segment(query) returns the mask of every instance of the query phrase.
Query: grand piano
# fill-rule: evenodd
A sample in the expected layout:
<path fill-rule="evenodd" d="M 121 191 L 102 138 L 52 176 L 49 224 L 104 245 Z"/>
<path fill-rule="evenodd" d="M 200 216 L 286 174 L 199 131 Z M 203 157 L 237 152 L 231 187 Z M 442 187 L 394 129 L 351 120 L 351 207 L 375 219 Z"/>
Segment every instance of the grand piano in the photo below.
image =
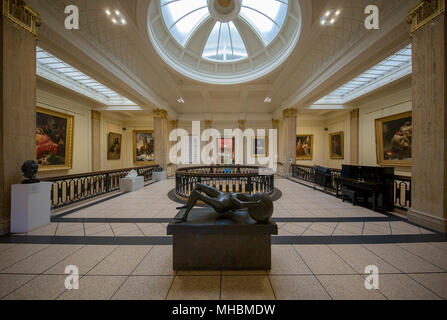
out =
<path fill-rule="evenodd" d="M 364 202 L 370 205 L 374 211 L 392 211 L 394 208 L 394 168 L 390 167 L 375 167 L 359 166 L 343 165 L 342 168 L 341 176 L 334 178 L 337 185 L 337 198 L 339 195 L 339 190 L 345 189 L 354 191 L 359 196 L 364 199 Z"/>

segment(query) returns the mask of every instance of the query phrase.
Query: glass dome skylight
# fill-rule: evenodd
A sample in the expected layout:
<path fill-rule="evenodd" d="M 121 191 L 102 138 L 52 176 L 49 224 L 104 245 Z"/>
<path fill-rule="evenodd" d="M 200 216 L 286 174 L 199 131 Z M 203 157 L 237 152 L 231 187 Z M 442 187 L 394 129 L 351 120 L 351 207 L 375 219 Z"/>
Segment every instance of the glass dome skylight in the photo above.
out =
<path fill-rule="evenodd" d="M 234 21 L 240 19 L 242 24 L 247 24 L 261 41 L 264 47 L 268 46 L 279 34 L 286 19 L 288 8 L 288 0 L 160 0 L 162 14 L 166 27 L 172 36 L 182 47 L 186 48 L 201 26 L 208 22 L 213 26 L 207 36 L 207 41 L 203 43 L 202 58 L 215 61 L 226 62 L 248 58 L 248 51 L 239 27 Z"/>
<path fill-rule="evenodd" d="M 302 16 L 301 3 L 307 6 L 308 0 L 153 0 L 148 3 L 147 28 L 149 38 L 155 50 L 163 60 L 175 71 L 194 80 L 210 84 L 236 84 L 245 83 L 259 78 L 272 72 L 282 65 L 296 47 L 303 27 L 310 24 L 308 15 Z"/>

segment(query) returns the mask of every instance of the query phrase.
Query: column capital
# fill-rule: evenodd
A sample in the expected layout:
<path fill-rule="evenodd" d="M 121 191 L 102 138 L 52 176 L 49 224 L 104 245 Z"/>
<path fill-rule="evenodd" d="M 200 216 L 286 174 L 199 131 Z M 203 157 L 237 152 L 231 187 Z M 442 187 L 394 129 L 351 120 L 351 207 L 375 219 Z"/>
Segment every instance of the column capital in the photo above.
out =
<path fill-rule="evenodd" d="M 39 14 L 27 5 L 25 1 L 21 0 L 1 0 L 2 4 L 0 9 L 2 16 L 7 18 L 14 23 L 18 25 L 29 32 L 33 34 L 37 37 L 37 29 L 41 24 L 41 22 Z"/>
<path fill-rule="evenodd" d="M 155 109 L 154 108 L 153 113 L 154 118 L 158 118 L 167 119 L 167 111 L 163 109 Z"/>
<path fill-rule="evenodd" d="M 248 121 L 244 120 L 238 120 L 238 125 L 240 130 L 244 131 L 246 128 L 246 122 Z"/>
<path fill-rule="evenodd" d="M 284 119 L 288 118 L 292 118 L 297 116 L 297 109 L 295 108 L 289 108 L 284 110 L 283 111 L 283 117 Z"/>
<path fill-rule="evenodd" d="M 275 129 L 279 129 L 281 121 L 282 120 L 274 119 L 272 120 L 273 128 Z"/>
<path fill-rule="evenodd" d="M 422 2 L 411 10 L 407 18 L 407 22 L 411 25 L 411 31 L 410 29 L 411 35 L 418 30 L 438 16 L 445 13 L 445 0 L 423 0 Z"/>
<path fill-rule="evenodd" d="M 179 127 L 178 126 L 179 121 L 177 120 L 171 120 L 169 123 L 171 129 L 175 129 Z"/>
<path fill-rule="evenodd" d="M 211 129 L 213 126 L 213 121 L 211 120 L 205 120 L 205 129 Z"/>
<path fill-rule="evenodd" d="M 91 114 L 91 118 L 94 120 L 101 120 L 101 113 L 98 111 L 92 110 Z"/>

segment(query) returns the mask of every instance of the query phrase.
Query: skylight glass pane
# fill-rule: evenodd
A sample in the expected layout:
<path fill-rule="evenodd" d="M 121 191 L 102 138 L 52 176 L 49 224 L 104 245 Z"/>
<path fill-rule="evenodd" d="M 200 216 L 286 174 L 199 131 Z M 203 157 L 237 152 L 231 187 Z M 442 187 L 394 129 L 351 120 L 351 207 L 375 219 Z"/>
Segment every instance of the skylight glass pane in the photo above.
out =
<path fill-rule="evenodd" d="M 267 0 L 243 0 L 242 3 L 241 15 L 257 32 L 261 37 L 265 45 L 270 44 L 273 39 L 277 36 L 285 20 L 287 13 L 287 6 L 283 1 Z"/>
<path fill-rule="evenodd" d="M 133 102 L 122 96 L 81 72 L 74 68 L 47 52 L 38 47 L 36 49 L 36 58 L 37 68 L 43 67 L 51 70 L 59 74 L 63 77 L 67 78 L 74 82 L 78 84 L 79 88 L 89 89 L 108 100 L 109 96 L 119 97 L 121 102 L 127 105 L 135 105 Z M 74 90 L 84 94 L 83 90 Z M 50 78 L 53 82 L 55 80 Z M 45 58 L 38 58 L 43 57 Z"/>
<path fill-rule="evenodd" d="M 233 48 L 233 58 L 236 59 L 240 59 L 248 57 L 248 54 L 245 45 L 241 36 L 239 32 L 233 22 L 229 22 L 230 31 Z"/>
<path fill-rule="evenodd" d="M 410 44 L 407 47 L 399 51 L 357 77 L 334 91 L 325 97 L 316 102 L 316 104 L 322 103 L 326 100 L 352 98 L 356 91 L 367 88 L 369 89 L 368 86 L 373 86 L 380 80 L 384 79 L 398 70 L 404 70 L 408 73 L 407 69 L 402 69 L 409 65 L 411 66 L 412 58 L 412 48 Z M 379 86 L 387 84 L 382 81 Z M 340 101 L 337 103 L 344 103 L 348 101 Z M 373 90 L 378 87 L 375 87 L 370 89 Z"/>
<path fill-rule="evenodd" d="M 232 50 L 232 46 L 230 36 L 228 23 L 223 23 L 221 27 L 219 43 L 218 54 L 217 59 L 220 60 L 224 61 L 231 60 L 233 59 Z"/>
<path fill-rule="evenodd" d="M 172 34 L 177 41 L 183 46 L 185 46 L 187 41 L 191 34 L 201 22 L 205 19 L 209 17 L 209 11 L 207 7 L 204 7 L 185 16 L 174 25 L 171 29 Z"/>
<path fill-rule="evenodd" d="M 174 1 L 161 1 L 163 19 L 170 30 L 174 38 L 183 46 L 185 45 L 187 40 L 190 35 L 200 23 L 210 15 L 208 9 L 207 0 L 180 0 Z"/>
<path fill-rule="evenodd" d="M 206 44 L 202 55 L 204 58 L 217 60 L 217 48 L 219 39 L 219 35 L 221 24 L 220 22 L 217 22 L 213 28 L 211 33 Z"/>

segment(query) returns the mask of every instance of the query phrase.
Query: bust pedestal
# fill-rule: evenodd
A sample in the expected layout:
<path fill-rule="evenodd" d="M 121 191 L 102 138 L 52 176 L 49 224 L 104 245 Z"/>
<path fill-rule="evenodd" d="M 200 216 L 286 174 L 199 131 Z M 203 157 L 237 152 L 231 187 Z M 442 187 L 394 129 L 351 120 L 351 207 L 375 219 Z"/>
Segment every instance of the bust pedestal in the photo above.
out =
<path fill-rule="evenodd" d="M 166 171 L 163 171 L 159 172 L 154 172 L 152 173 L 152 177 L 153 181 L 159 181 L 166 180 L 167 178 L 167 173 Z"/>
<path fill-rule="evenodd" d="M 276 223 L 258 224 L 248 216 L 247 212 L 241 211 L 223 218 L 219 218 L 217 213 L 208 208 L 194 208 L 190 213 L 186 222 L 181 223 L 171 222 L 168 226 L 167 231 L 168 235 L 173 235 L 173 270 L 271 270 L 271 235 L 279 234 Z"/>
<path fill-rule="evenodd" d="M 144 177 L 140 176 L 133 178 L 124 178 L 120 179 L 120 191 L 125 193 L 129 192 L 133 192 L 143 188 L 144 186 Z"/>
<path fill-rule="evenodd" d="M 35 229 L 49 224 L 51 216 L 51 201 L 50 197 L 51 187 L 51 182 L 39 182 L 41 183 L 29 184 L 12 185 L 11 196 L 11 233 L 26 233 Z"/>

